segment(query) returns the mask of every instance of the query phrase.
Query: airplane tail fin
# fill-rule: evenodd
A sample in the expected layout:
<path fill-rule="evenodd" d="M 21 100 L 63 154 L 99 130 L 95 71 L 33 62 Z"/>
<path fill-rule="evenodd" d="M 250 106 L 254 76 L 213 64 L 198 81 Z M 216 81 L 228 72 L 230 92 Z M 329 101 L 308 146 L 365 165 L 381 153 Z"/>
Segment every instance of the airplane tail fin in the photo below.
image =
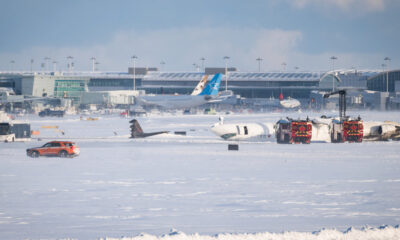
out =
<path fill-rule="evenodd" d="M 168 133 L 168 131 L 153 132 L 149 133 L 144 133 L 139 123 L 135 118 L 128 123 L 131 123 L 131 127 L 130 125 L 131 131 L 131 138 L 143 138 L 155 135 L 166 133 Z"/>
<path fill-rule="evenodd" d="M 208 75 L 204 75 L 203 77 L 197 85 L 191 94 L 192 95 L 198 95 L 204 90 L 208 77 Z"/>
<path fill-rule="evenodd" d="M 131 127 L 130 125 L 131 131 L 131 138 L 135 138 L 143 136 L 144 133 L 139 123 L 136 119 L 134 119 L 129 122 L 130 124 L 131 122 Z"/>
<path fill-rule="evenodd" d="M 222 74 L 220 73 L 216 74 L 215 74 L 211 81 L 208 83 L 204 89 L 199 95 L 211 95 L 211 96 L 219 94 L 218 93 L 222 77 Z"/>

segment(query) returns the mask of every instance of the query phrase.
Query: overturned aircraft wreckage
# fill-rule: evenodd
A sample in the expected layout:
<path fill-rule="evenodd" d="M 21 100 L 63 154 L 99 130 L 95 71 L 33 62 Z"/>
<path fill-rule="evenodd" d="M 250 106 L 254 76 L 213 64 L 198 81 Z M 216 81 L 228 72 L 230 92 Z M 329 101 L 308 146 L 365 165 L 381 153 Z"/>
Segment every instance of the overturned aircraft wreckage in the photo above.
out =
<path fill-rule="evenodd" d="M 131 129 L 131 137 L 129 138 L 143 138 L 155 135 L 163 134 L 164 133 L 168 133 L 168 131 L 162 131 L 156 132 L 144 133 L 139 123 L 135 118 L 128 123 L 131 123 L 130 127 Z"/>

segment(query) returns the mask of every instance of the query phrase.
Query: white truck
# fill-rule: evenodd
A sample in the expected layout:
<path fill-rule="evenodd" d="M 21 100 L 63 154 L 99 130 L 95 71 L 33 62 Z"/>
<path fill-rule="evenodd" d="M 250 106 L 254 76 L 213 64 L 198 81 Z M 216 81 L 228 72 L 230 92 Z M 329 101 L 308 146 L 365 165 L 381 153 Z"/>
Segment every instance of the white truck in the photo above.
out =
<path fill-rule="evenodd" d="M 11 122 L 3 122 L 1 123 L 0 124 L 0 141 L 4 142 L 25 141 L 30 141 L 31 139 L 31 132 L 30 125 L 29 123 Z"/>

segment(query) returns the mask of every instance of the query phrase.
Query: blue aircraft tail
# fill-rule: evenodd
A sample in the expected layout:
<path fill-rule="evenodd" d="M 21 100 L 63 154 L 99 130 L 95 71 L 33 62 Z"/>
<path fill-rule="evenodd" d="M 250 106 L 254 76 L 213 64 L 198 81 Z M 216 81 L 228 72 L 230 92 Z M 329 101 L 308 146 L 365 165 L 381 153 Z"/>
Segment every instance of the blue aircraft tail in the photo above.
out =
<path fill-rule="evenodd" d="M 220 73 L 216 74 L 215 74 L 211 81 L 210 81 L 199 95 L 212 95 L 210 96 L 216 95 L 218 94 L 222 77 L 222 74 Z"/>

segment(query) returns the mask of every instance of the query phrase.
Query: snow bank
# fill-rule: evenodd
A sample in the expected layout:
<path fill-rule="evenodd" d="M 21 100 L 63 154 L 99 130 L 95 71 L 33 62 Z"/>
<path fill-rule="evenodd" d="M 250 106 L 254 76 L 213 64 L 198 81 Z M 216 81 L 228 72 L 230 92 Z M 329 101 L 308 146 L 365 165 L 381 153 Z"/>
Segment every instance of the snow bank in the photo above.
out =
<path fill-rule="evenodd" d="M 321 240 L 396 240 L 400 239 L 400 231 L 399 226 L 394 227 L 390 226 L 384 226 L 377 228 L 367 228 L 359 229 L 349 228 L 347 231 L 343 232 L 333 229 L 325 229 L 315 232 L 295 232 L 273 233 L 263 232 L 265 233 L 255 233 L 233 234 L 228 233 L 215 235 L 214 236 L 194 234 L 189 235 L 172 229 L 168 235 L 157 236 L 146 234 L 141 234 L 135 237 L 109 238 L 101 238 L 101 240 L 248 240 Z"/>

